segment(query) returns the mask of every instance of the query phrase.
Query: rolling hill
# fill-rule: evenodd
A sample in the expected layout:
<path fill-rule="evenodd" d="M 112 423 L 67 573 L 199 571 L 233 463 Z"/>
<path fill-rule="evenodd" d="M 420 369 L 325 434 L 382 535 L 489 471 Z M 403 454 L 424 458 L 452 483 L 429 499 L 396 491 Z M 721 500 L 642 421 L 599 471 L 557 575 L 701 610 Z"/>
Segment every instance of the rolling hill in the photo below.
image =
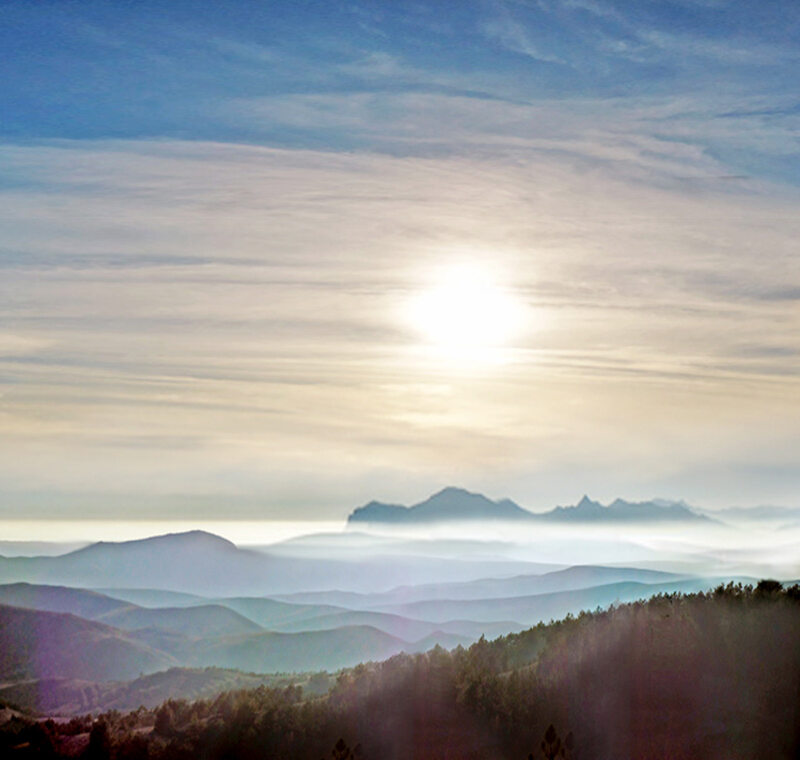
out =
<path fill-rule="evenodd" d="M 497 598 L 576 590 L 590 587 L 630 581 L 640 583 L 665 583 L 680 580 L 683 576 L 667 572 L 634 568 L 579 565 L 543 574 L 514 576 L 509 578 L 493 578 L 457 583 L 426 584 L 408 587 L 400 587 L 384 594 L 373 594 L 368 597 L 371 607 L 438 599 L 463 600 Z"/>
<path fill-rule="evenodd" d="M 203 638 L 254 633 L 260 631 L 262 627 L 246 617 L 225 606 L 217 604 L 207 604 L 190 607 L 157 608 L 153 609 L 132 606 L 102 615 L 101 620 L 117 627 L 129 630 L 145 628 L 156 628 L 180 633 L 193 638 Z"/>
<path fill-rule="evenodd" d="M 98 593 L 143 607 L 181 607 L 209 603 L 208 599 L 199 595 L 160 589 L 134 588 L 93 588 L 92 590 Z"/>
<path fill-rule="evenodd" d="M 67 613 L 43 611 L 0 605 L 0 680 L 7 684 L 44 679 L 73 679 L 96 682 L 126 680 L 174 666 L 235 668 L 253 673 L 300 672 L 337 669 L 369 660 L 380 660 L 403 651 L 414 652 L 440 644 L 449 647 L 474 640 L 457 632 L 442 630 L 443 626 L 422 625 L 411 630 L 408 638 L 400 638 L 368 625 L 346 625 L 328 629 L 294 632 L 265 632 L 249 620 L 245 634 L 198 637 L 163 628 L 139 628 L 129 631 Z M 208 606 L 177 610 L 196 614 L 202 627 Z M 120 612 L 141 615 L 164 612 L 174 614 L 175 610 L 146 610 L 139 608 Z M 225 614 L 239 616 L 221 607 Z"/>
<path fill-rule="evenodd" d="M 65 613 L 46 612 L 0 605 L 0 679 L 5 682 L 56 677 L 84 679 L 94 681 L 128 679 L 167 668 L 177 664 L 176 660 L 164 652 L 153 648 L 128 636 L 113 627 Z"/>
<path fill-rule="evenodd" d="M 416 584 L 435 577 L 445 581 L 472 580 L 489 575 L 515 574 L 535 571 L 536 566 L 524 561 L 480 557 L 467 561 L 437 556 L 434 546 L 430 555 L 354 554 L 336 558 L 295 556 L 285 550 L 276 554 L 240 548 L 220 537 L 200 530 L 131 541 L 97 543 L 61 556 L 27 557 L 0 557 L 0 582 L 8 584 L 22 582 L 89 588 L 102 585 L 107 592 L 119 587 L 123 596 L 132 588 L 209 597 L 270 596 L 322 589 L 343 588 L 366 592 L 382 591 L 400 583 Z M 188 597 L 182 596 L 174 606 L 182 606 Z"/>
<path fill-rule="evenodd" d="M 568 591 L 626 581 L 648 584 L 665 583 L 679 580 L 687 576 L 663 571 L 636 568 L 577 565 L 560 570 L 532 575 L 528 574 L 450 583 L 429 583 L 412 586 L 400 586 L 385 592 L 369 594 L 359 594 L 351 592 L 304 592 L 288 595 L 281 595 L 279 599 L 295 604 L 319 604 L 326 598 L 333 601 L 339 606 L 357 610 L 375 610 L 418 601 L 437 600 L 473 600 L 522 596 L 551 592 Z"/>
<path fill-rule="evenodd" d="M 332 630 L 291 633 L 279 633 L 269 632 L 243 637 L 204 642 L 194 648 L 192 658 L 195 663 L 242 670 L 250 672 L 299 672 L 315 670 L 333 670 L 354 665 L 364 661 L 385 659 L 402 651 L 413 651 L 413 646 L 407 642 L 369 626 L 352 626 Z"/>
<path fill-rule="evenodd" d="M 97 619 L 105 615 L 127 609 L 130 605 L 126 602 L 109 597 L 99 593 L 78 588 L 26 583 L 0 584 L 0 604 L 15 606 L 44 611 L 69 613 L 89 619 Z"/>
<path fill-rule="evenodd" d="M 105 623 L 121 629 L 132 630 L 146 628 L 154 628 L 177 633 L 196 638 L 253 633 L 261 630 L 261 626 L 224 605 L 205 604 L 188 607 L 178 607 L 144 608 L 91 591 L 66 587 L 19 583 L 0 586 L 0 603 L 44 611 L 71 613 L 87 619 Z"/>
<path fill-rule="evenodd" d="M 214 599 L 214 603 L 224 606 L 253 621 L 262 627 L 272 630 L 278 630 L 285 626 L 297 625 L 302 629 L 303 622 L 324 615 L 335 614 L 345 611 L 342 607 L 325 604 L 299 604 L 281 601 L 266 597 L 231 597 Z"/>
<path fill-rule="evenodd" d="M 67 678 L 55 678 L 25 681 L 20 683 L 0 686 L 0 699 L 34 712 L 52 715 L 70 715 L 111 710 L 135 710 L 141 705 L 152 708 L 169 699 L 195 699 L 215 696 L 222 691 L 255 688 L 261 685 L 276 686 L 290 681 L 273 675 L 256 675 L 218 668 L 173 668 L 122 682 L 98 682 Z"/>
<path fill-rule="evenodd" d="M 367 625 L 407 641 L 415 641 L 437 633 L 459 636 L 456 644 L 475 641 L 482 635 L 492 637 L 523 629 L 522 625 L 513 621 L 494 621 L 490 623 L 466 620 L 452 620 L 440 622 L 433 622 L 368 610 L 343 610 L 338 612 L 311 617 L 296 621 L 291 621 L 272 626 L 272 630 L 284 632 L 294 632 L 331 629 L 352 626 Z M 446 646 L 441 640 L 439 645 Z"/>
<path fill-rule="evenodd" d="M 714 581 L 706 579 L 693 579 L 664 584 L 648 584 L 633 582 L 622 582 L 574 590 L 504 598 L 453 600 L 440 599 L 390 605 L 378 609 L 394 614 L 436 622 L 449 620 L 461 615 L 473 620 L 490 622 L 501 619 L 514 619 L 528 625 L 560 618 L 568 614 L 576 614 L 580 611 L 606 607 L 612 604 L 647 598 L 657 593 L 689 592 L 706 589 L 715 585 Z"/>

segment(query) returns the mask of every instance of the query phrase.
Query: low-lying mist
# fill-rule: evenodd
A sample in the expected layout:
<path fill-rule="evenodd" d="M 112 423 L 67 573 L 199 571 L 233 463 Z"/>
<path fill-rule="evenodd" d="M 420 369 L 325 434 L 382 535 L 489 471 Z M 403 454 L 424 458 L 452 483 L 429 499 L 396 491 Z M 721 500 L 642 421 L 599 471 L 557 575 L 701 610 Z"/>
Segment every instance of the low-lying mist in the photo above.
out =
<path fill-rule="evenodd" d="M 797 548 L 800 537 L 800 525 L 788 526 L 780 521 L 750 519 L 746 522 L 705 521 L 701 522 L 596 524 L 588 523 L 553 524 L 549 523 L 521 524 L 517 522 L 483 521 L 444 522 L 421 525 L 375 525 L 352 527 L 345 531 L 306 535 L 258 548 L 273 555 L 323 559 L 339 558 L 353 561 L 389 555 L 436 557 L 467 562 L 471 560 L 540 564 L 551 566 L 592 565 L 632 565 L 698 575 L 737 575 L 768 576 L 789 580 L 800 576 L 800 553 Z"/>

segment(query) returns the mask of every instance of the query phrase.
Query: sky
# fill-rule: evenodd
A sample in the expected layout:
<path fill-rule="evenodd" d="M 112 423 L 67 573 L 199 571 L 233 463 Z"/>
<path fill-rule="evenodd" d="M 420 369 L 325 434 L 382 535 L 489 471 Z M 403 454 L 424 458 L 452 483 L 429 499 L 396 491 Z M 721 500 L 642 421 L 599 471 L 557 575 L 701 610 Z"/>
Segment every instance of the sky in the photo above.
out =
<path fill-rule="evenodd" d="M 0 518 L 337 520 L 370 498 L 411 504 L 450 484 L 541 510 L 581 498 L 676 498 L 703 507 L 756 504 L 800 505 L 800 8 L 796 1 L 642 0 L 536 0 L 456 2 L 0 2 L 0 378 Z"/>

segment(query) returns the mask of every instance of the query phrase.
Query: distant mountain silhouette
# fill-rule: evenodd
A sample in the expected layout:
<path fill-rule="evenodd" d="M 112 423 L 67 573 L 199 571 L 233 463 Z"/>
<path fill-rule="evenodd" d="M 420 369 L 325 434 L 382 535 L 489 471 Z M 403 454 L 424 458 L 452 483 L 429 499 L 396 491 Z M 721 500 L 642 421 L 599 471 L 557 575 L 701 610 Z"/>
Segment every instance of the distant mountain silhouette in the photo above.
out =
<path fill-rule="evenodd" d="M 132 541 L 97 543 L 60 556 L 26 557 L 0 557 L 0 583 L 23 582 L 85 588 L 102 586 L 106 594 L 119 587 L 122 599 L 129 596 L 147 606 L 163 592 L 181 592 L 168 606 L 187 606 L 193 603 L 189 594 L 201 594 L 205 597 L 266 596 L 338 587 L 369 591 L 387 588 L 398 583 L 414 584 L 434 577 L 449 581 L 474 579 L 492 573 L 519 573 L 532 569 L 532 563 L 520 560 L 476 559 L 470 563 L 452 561 L 438 556 L 406 556 L 390 553 L 364 557 L 358 565 L 352 561 L 352 552 L 346 552 L 335 558 L 317 555 L 297 556 L 287 549 L 274 552 L 243 549 L 220 537 L 199 530 Z"/>
<path fill-rule="evenodd" d="M 34 583 L 49 583 L 86 588 L 101 584 L 106 587 L 135 585 L 139 587 L 188 591 L 199 589 L 216 594 L 251 588 L 256 580 L 270 577 L 275 562 L 265 554 L 238 548 L 226 539 L 203 531 L 192 531 L 184 533 L 168 534 L 139 540 L 116 542 L 99 542 L 61 556 L 0 558 L 0 579 L 7 582 L 22 581 Z"/>
<path fill-rule="evenodd" d="M 349 523 L 364 522 L 404 523 L 471 520 L 515 520 L 532 518 L 532 514 L 510 500 L 493 501 L 482 495 L 459 488 L 447 487 L 433 495 L 424 501 L 410 507 L 373 501 L 362 507 L 356 509 L 348 518 Z"/>
<path fill-rule="evenodd" d="M 710 521 L 708 517 L 698 514 L 682 501 L 674 502 L 662 500 L 655 500 L 644 502 L 629 502 L 618 498 L 607 507 L 585 495 L 575 506 L 559 506 L 548 512 L 534 514 L 508 499 L 493 501 L 481 494 L 470 492 L 460 488 L 447 487 L 424 501 L 410 507 L 373 501 L 354 510 L 348 518 L 348 523 L 412 524 L 434 522 L 479 521 L 549 521 L 553 522 L 634 521 Z"/>
<path fill-rule="evenodd" d="M 618 498 L 606 506 L 585 496 L 574 506 L 559 506 L 548 512 L 541 514 L 542 518 L 553 521 L 702 521 L 711 522 L 710 518 L 693 511 L 684 501 L 670 501 L 658 499 L 642 502 L 631 502 Z"/>

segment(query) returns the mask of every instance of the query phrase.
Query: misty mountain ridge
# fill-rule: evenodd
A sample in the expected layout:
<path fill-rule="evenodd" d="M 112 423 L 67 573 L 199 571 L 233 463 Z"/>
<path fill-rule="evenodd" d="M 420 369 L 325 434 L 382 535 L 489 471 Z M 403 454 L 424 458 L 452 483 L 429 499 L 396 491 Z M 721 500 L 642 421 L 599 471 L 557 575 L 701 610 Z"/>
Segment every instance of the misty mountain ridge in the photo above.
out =
<path fill-rule="evenodd" d="M 50 583 L 83 588 L 94 586 L 101 579 L 104 586 L 136 586 L 186 592 L 201 588 L 217 593 L 248 588 L 255 578 L 269 578 L 275 563 L 267 555 L 237 547 L 226 539 L 201 530 L 181 533 L 172 533 L 140 539 L 116 542 L 98 542 L 60 556 L 0 558 L 0 579 L 6 582 Z"/>
<path fill-rule="evenodd" d="M 410 507 L 373 501 L 354 510 L 348 518 L 348 522 L 381 522 L 392 523 L 470 520 L 511 520 L 528 519 L 532 514 L 509 499 L 493 501 L 483 495 L 454 487 L 447 487 L 434 494 L 424 501 Z"/>
<path fill-rule="evenodd" d="M 289 553 L 264 551 L 238 547 L 225 539 L 200 530 L 129 541 L 97 543 L 60 556 L 28 557 L 0 557 L 0 583 L 22 582 L 91 588 L 101 583 L 104 588 L 134 588 L 186 593 L 201 593 L 205 596 L 261 596 L 342 587 L 363 591 L 384 590 L 400 583 L 416 584 L 435 576 L 449 581 L 476 579 L 491 574 L 514 574 L 534 569 L 533 564 L 524 560 L 496 558 L 476 558 L 468 562 L 456 562 L 433 555 L 400 556 L 378 553 L 368 557 L 347 552 L 334 556 L 293 556 Z"/>
<path fill-rule="evenodd" d="M 548 512 L 543 513 L 539 516 L 546 519 L 561 521 L 575 520 L 580 521 L 595 521 L 599 520 L 620 521 L 710 521 L 710 518 L 695 511 L 683 500 L 675 501 L 660 499 L 638 502 L 632 502 L 617 498 L 607 506 L 584 495 L 575 506 L 558 506 Z"/>
<path fill-rule="evenodd" d="M 181 607 L 161 606 L 157 608 L 148 608 L 85 589 L 24 583 L 0 585 L 0 604 L 22 608 L 57 613 L 67 613 L 128 631 L 151 628 L 178 633 L 194 638 L 203 637 L 254 633 L 263 630 L 259 624 L 229 607 L 204 600 L 192 606 Z"/>
<path fill-rule="evenodd" d="M 545 521 L 560 522 L 631 521 L 711 521 L 708 517 L 695 511 L 683 501 L 673 501 L 658 499 L 642 502 L 631 502 L 618 498 L 606 506 L 584 495 L 577 504 L 570 506 L 558 506 L 547 512 L 535 513 L 525 509 L 509 499 L 494 501 L 481 494 L 454 487 L 447 487 L 421 502 L 410 507 L 374 501 L 356 509 L 348 516 L 348 523 L 412 524 L 435 522 L 476 521 Z"/>
<path fill-rule="evenodd" d="M 171 533 L 124 541 L 120 542 L 98 541 L 69 553 L 72 556 L 89 556 L 99 559 L 105 557 L 108 552 L 112 552 L 114 561 L 119 561 L 121 551 L 133 556 L 141 552 L 157 548 L 164 551 L 189 549 L 211 551 L 239 551 L 238 547 L 231 541 L 213 533 L 198 529 L 183 532 Z"/>
<path fill-rule="evenodd" d="M 176 666 L 232 668 L 251 673 L 308 672 L 352 667 L 363 661 L 383 660 L 402 652 L 423 652 L 437 645 L 450 648 L 475 641 L 475 636 L 446 630 L 449 626 L 431 625 L 424 631 L 407 630 L 412 634 L 424 634 L 411 640 L 393 635 L 369 624 L 348 624 L 338 627 L 287 632 L 265 631 L 255 624 L 248 627 L 246 633 L 223 635 L 217 630 L 207 630 L 202 638 L 160 628 L 123 629 L 68 613 L 46 611 L 0 604 L 0 681 L 6 685 L 38 678 L 64 678 L 103 682 L 127 680 Z M 208 615 L 208 607 L 195 609 L 199 615 Z"/>

